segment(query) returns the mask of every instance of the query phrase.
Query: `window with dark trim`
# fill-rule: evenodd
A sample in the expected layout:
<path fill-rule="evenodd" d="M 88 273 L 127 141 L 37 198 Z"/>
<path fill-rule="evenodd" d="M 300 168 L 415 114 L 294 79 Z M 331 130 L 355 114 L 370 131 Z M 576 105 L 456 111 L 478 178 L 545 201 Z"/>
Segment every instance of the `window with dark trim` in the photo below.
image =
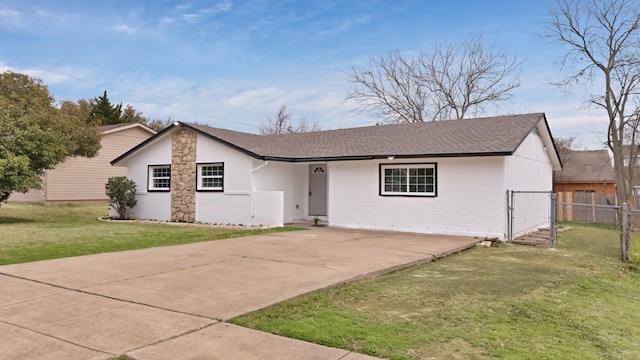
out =
<path fill-rule="evenodd" d="M 380 164 L 380 186 L 379 191 L 381 196 L 428 196 L 432 197 L 437 196 L 437 178 L 436 163 L 422 163 L 418 164 Z"/>
<path fill-rule="evenodd" d="M 224 186 L 224 163 L 207 163 L 205 164 L 197 164 L 197 191 L 223 191 Z"/>
<path fill-rule="evenodd" d="M 171 165 L 150 165 L 148 168 L 148 191 L 170 191 L 171 179 Z"/>

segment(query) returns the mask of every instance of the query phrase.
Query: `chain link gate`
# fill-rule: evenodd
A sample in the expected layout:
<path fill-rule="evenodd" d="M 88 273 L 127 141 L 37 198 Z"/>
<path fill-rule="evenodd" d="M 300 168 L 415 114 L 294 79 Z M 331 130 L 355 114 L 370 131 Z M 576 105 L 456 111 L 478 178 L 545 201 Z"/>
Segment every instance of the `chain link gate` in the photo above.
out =
<path fill-rule="evenodd" d="M 528 234 L 548 230 L 549 244 L 552 249 L 556 246 L 556 198 L 552 191 L 519 191 L 507 190 L 507 200 L 508 228 L 507 240 L 512 241 L 515 239 Z"/>

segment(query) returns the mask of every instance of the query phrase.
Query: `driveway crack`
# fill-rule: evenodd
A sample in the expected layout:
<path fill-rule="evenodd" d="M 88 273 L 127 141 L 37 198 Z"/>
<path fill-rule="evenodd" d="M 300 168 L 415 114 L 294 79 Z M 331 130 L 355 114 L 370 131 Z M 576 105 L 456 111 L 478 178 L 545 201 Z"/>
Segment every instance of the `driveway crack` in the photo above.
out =
<path fill-rule="evenodd" d="M 41 335 L 76 346 L 93 351 L 95 351 L 103 354 L 115 356 L 116 354 L 97 349 L 77 343 L 64 339 L 55 336 L 33 329 L 9 322 L 0 319 L 0 322 L 8 325 L 17 327 L 22 329 L 28 331 Z"/>
<path fill-rule="evenodd" d="M 58 288 L 83 294 L 91 295 L 122 302 L 130 304 L 140 305 L 146 307 L 170 312 L 184 315 L 188 315 L 218 322 L 223 320 L 215 318 L 171 309 L 161 307 L 144 303 L 130 300 L 118 298 L 102 294 L 92 292 L 84 290 L 71 288 L 64 286 L 50 283 L 38 280 L 28 278 L 6 273 L 0 272 L 0 275 L 3 275 L 15 278 L 36 283 L 47 285 Z"/>
<path fill-rule="evenodd" d="M 163 339 L 144 345 L 125 351 L 125 353 L 127 353 L 155 345 L 191 334 L 202 330 L 217 324 L 221 323 L 223 322 L 214 322 L 216 323 L 211 323 L 203 325 L 193 329 L 188 330 L 178 334 L 171 336 L 167 338 Z"/>

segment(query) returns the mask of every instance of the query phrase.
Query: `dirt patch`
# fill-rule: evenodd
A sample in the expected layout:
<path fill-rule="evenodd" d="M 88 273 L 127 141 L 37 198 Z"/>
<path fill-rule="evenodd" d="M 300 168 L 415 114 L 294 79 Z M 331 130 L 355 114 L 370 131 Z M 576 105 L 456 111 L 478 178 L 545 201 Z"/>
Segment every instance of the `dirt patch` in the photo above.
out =
<path fill-rule="evenodd" d="M 441 259 L 424 266 L 417 266 L 373 280 L 377 285 L 372 293 L 364 294 L 358 299 L 351 299 L 343 305 L 376 314 L 389 321 L 401 319 L 418 321 L 438 314 L 445 307 L 451 310 L 457 307 L 473 306 L 478 307 L 508 298 L 519 298 L 534 295 L 544 289 L 560 285 L 569 281 L 574 276 L 564 268 L 569 265 L 558 259 L 558 252 L 514 245 L 505 245 L 498 248 L 473 248 L 461 254 Z M 363 287 L 363 291 L 373 291 L 368 287 Z"/>
<path fill-rule="evenodd" d="M 428 344 L 417 350 L 411 356 L 416 359 L 435 360 L 483 360 L 490 359 L 490 357 L 484 349 L 480 348 L 474 347 L 463 339 L 457 338 L 447 342 L 440 342 Z"/>

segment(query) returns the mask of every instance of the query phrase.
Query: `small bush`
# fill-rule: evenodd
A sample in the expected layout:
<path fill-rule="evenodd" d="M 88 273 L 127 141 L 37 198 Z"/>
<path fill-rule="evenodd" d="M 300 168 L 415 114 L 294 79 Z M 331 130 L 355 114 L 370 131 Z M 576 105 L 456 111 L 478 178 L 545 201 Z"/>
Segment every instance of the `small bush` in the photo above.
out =
<path fill-rule="evenodd" d="M 136 186 L 135 182 L 122 176 L 120 177 L 110 177 L 105 187 L 107 196 L 109 197 L 109 206 L 115 210 L 118 215 L 117 219 L 130 219 L 131 211 L 137 203 L 135 196 L 136 192 Z"/>

